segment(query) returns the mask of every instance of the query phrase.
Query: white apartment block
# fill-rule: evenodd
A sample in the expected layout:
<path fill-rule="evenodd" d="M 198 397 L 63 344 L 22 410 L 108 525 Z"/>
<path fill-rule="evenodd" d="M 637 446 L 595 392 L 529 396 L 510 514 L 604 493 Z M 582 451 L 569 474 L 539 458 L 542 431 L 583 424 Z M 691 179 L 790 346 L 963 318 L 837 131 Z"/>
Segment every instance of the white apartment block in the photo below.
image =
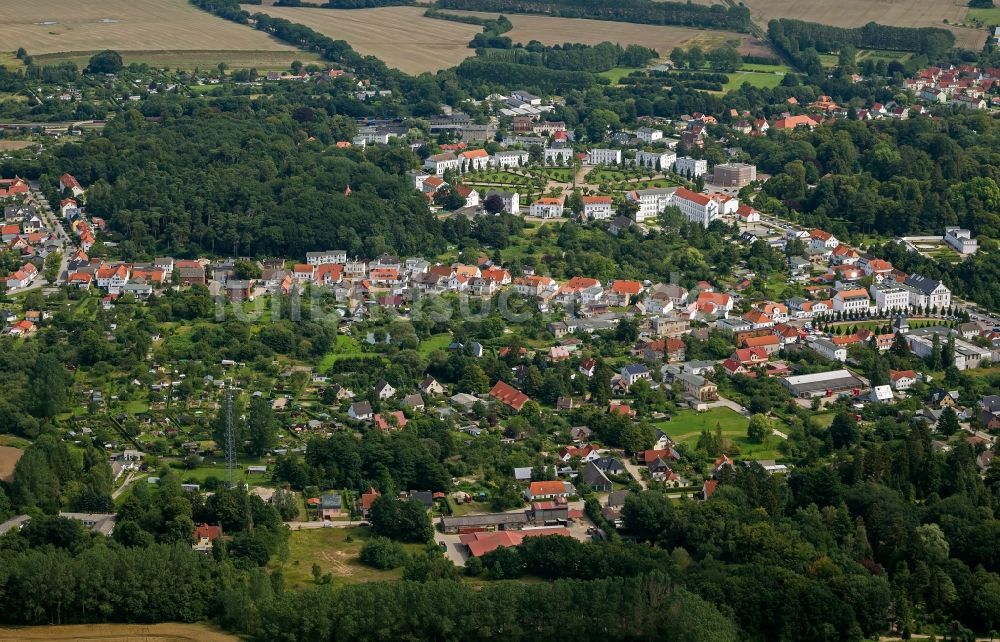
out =
<path fill-rule="evenodd" d="M 703 194 L 693 192 L 684 188 L 679 188 L 674 192 L 671 204 L 677 206 L 690 221 L 698 223 L 706 227 L 714 220 L 720 217 L 720 207 L 719 202 Z"/>
<path fill-rule="evenodd" d="M 706 173 L 708 169 L 707 161 L 702 159 L 696 159 L 689 157 L 677 157 L 675 163 L 675 172 L 686 177 L 695 178 Z"/>
<path fill-rule="evenodd" d="M 347 255 L 346 251 L 340 250 L 332 250 L 321 252 L 306 252 L 306 260 L 307 264 L 315 266 L 327 264 L 344 264 L 347 260 Z"/>
<path fill-rule="evenodd" d="M 669 151 L 662 152 L 656 151 L 652 152 L 638 151 L 637 150 L 634 163 L 640 167 L 662 171 L 669 171 L 673 166 L 677 158 L 676 153 Z"/>
<path fill-rule="evenodd" d="M 430 172 L 434 175 L 439 176 L 443 175 L 446 170 L 450 169 L 457 170 L 461 166 L 461 161 L 453 152 L 445 152 L 445 153 L 429 156 L 424 162 L 424 169 Z"/>
<path fill-rule="evenodd" d="M 916 274 L 913 274 L 906 278 L 903 284 L 909 289 L 910 301 L 911 306 L 941 309 L 951 306 L 951 292 L 944 284 L 936 280 Z"/>
<path fill-rule="evenodd" d="M 622 160 L 622 151 L 619 149 L 608 149 L 596 148 L 590 150 L 588 154 L 588 163 L 594 165 L 600 164 L 611 165 L 620 165 Z"/>
<path fill-rule="evenodd" d="M 520 214 L 520 196 L 518 192 L 514 191 L 491 191 L 486 194 L 486 198 L 482 201 L 488 200 L 492 195 L 498 195 L 504 203 L 504 212 L 515 215 Z"/>
<path fill-rule="evenodd" d="M 588 220 L 603 220 L 611 218 L 613 213 L 612 206 L 612 200 L 610 196 L 586 196 L 582 197 L 584 210 L 583 213 Z"/>
<path fill-rule="evenodd" d="M 873 299 L 875 307 L 878 311 L 895 310 L 906 310 L 909 305 L 909 289 L 896 285 L 883 282 L 880 284 L 873 284 L 869 289 Z"/>
<path fill-rule="evenodd" d="M 663 139 L 663 134 L 662 130 L 646 127 L 637 129 L 636 136 L 643 142 L 648 144 Z"/>
<path fill-rule="evenodd" d="M 529 212 L 531 216 L 545 219 L 558 218 L 563 216 L 564 206 L 564 197 L 557 198 L 543 197 L 531 204 Z"/>
<path fill-rule="evenodd" d="M 519 167 L 527 165 L 529 160 L 529 156 L 528 152 L 519 150 L 513 151 L 504 151 L 498 152 L 491 157 L 491 166 L 498 168 L 502 168 Z"/>
<path fill-rule="evenodd" d="M 867 292 L 863 289 L 845 289 L 837 292 L 832 299 L 833 303 L 833 310 L 836 312 L 861 312 L 869 310 L 870 306 L 870 300 Z"/>
<path fill-rule="evenodd" d="M 637 204 L 639 208 L 635 215 L 636 222 L 642 222 L 648 219 L 654 218 L 668 206 L 671 204 L 673 194 L 679 188 L 652 188 L 650 189 L 634 190 L 627 195 L 628 199 Z"/>
<path fill-rule="evenodd" d="M 559 165 L 557 164 L 567 165 L 572 162 L 573 154 L 573 148 L 566 146 L 555 146 L 544 148 L 544 163 L 549 164 Z"/>
<path fill-rule="evenodd" d="M 845 362 L 847 358 L 847 351 L 845 347 L 839 346 L 827 339 L 819 338 L 814 341 L 808 342 L 807 345 L 820 354 L 829 359 L 841 362 Z"/>

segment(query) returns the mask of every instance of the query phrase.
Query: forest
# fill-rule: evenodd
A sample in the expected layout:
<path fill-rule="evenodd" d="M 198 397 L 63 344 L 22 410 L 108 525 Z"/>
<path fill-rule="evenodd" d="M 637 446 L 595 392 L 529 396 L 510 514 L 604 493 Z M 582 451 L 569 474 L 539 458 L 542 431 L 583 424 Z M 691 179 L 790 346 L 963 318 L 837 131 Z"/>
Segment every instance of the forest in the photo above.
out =
<path fill-rule="evenodd" d="M 89 187 L 90 212 L 106 219 L 114 232 L 122 235 L 122 253 L 129 257 L 163 251 L 181 256 L 201 253 L 300 256 L 309 251 L 343 247 L 352 256 L 376 256 L 387 250 L 412 255 L 434 254 L 444 248 L 440 228 L 421 196 L 405 183 L 401 171 L 389 173 L 352 151 L 326 151 L 326 145 L 353 135 L 354 121 L 341 119 L 341 130 L 326 131 L 326 144 L 308 142 L 305 126 L 284 112 L 262 120 L 254 110 L 222 112 L 206 110 L 164 118 L 159 122 L 147 122 L 136 112 L 122 113 L 109 124 L 102 137 L 58 147 L 40 172 L 50 185 L 62 171 L 70 171 Z M 300 111 L 299 118 L 312 117 Z"/>
<path fill-rule="evenodd" d="M 650 24 L 675 25 L 742 31 L 748 31 L 751 22 L 749 9 L 740 5 L 729 6 L 722 4 L 707 5 L 677 2 L 658 2 L 651 0 L 627 0 L 623 2 L 609 2 L 605 0 L 438 0 L 438 7 L 445 9 L 484 11 L 506 13 L 535 13 L 570 18 L 584 18 Z"/>

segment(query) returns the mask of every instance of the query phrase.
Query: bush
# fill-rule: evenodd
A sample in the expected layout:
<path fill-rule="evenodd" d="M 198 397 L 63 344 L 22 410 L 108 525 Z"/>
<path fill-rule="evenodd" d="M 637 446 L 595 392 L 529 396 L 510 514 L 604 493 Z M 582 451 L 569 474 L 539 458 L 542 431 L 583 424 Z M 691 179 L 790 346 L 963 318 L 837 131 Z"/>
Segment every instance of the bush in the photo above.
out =
<path fill-rule="evenodd" d="M 406 554 L 401 545 L 385 537 L 375 536 L 366 542 L 361 549 L 359 557 L 360 561 L 365 564 L 381 570 L 389 570 L 397 568 L 406 563 Z"/>

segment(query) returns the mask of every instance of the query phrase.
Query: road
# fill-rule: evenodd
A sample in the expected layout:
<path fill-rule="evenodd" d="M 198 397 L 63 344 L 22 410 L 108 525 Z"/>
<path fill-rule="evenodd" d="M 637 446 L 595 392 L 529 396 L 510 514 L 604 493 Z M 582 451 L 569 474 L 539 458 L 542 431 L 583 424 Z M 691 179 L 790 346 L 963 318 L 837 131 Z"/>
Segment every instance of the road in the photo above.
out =
<path fill-rule="evenodd" d="M 40 191 L 40 187 L 37 181 L 30 181 L 29 185 L 31 189 L 31 201 L 48 229 L 55 232 L 60 242 L 60 250 L 62 258 L 55 285 L 65 283 L 68 276 L 68 266 L 69 256 L 76 248 L 71 238 L 62 225 L 58 217 L 52 211 L 48 202 Z"/>
<path fill-rule="evenodd" d="M 126 491 L 130 485 L 139 479 L 143 479 L 147 475 L 137 475 L 135 471 L 130 471 L 121 486 L 112 493 L 112 500 L 116 499 Z"/>
<path fill-rule="evenodd" d="M 641 467 L 634 463 L 627 457 L 622 456 L 620 459 L 628 472 L 639 484 L 644 491 L 648 488 L 648 482 L 641 474 Z"/>

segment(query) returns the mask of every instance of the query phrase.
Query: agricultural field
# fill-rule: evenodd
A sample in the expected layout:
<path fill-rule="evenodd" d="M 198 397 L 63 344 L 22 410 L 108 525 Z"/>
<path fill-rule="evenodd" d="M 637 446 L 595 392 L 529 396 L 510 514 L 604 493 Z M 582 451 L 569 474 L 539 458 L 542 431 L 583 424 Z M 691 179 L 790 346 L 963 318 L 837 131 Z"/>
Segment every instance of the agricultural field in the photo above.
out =
<path fill-rule="evenodd" d="M 701 430 L 715 431 L 718 425 L 721 429 L 723 438 L 735 444 L 739 449 L 738 459 L 777 459 L 782 456 L 776 449 L 780 441 L 780 437 L 771 435 L 763 444 L 752 444 L 747 437 L 748 419 L 728 408 L 712 408 L 706 412 L 683 411 L 673 416 L 671 420 L 657 423 L 656 427 L 667 433 L 675 442 L 683 444 L 693 450 L 697 443 Z M 782 425 L 777 425 L 778 430 L 782 430 Z"/>
<path fill-rule="evenodd" d="M 170 50 L 120 51 L 124 64 L 143 63 L 155 68 L 180 69 L 186 70 L 215 68 L 220 62 L 225 62 L 230 69 L 255 68 L 260 72 L 275 70 L 280 71 L 287 70 L 294 59 L 306 64 L 321 62 L 320 56 L 314 53 L 302 51 L 266 51 Z M 96 51 L 57 53 L 34 56 L 35 63 L 50 64 L 63 61 L 71 61 L 81 68 L 88 64 L 89 59 Z M 206 86 L 210 89 L 215 86 Z"/>
<path fill-rule="evenodd" d="M 207 624 L 163 623 L 161 624 L 95 624 L 6 628 L 0 629 L 0 642 L 23 642 L 33 640 L 55 642 L 80 642 L 98 640 L 142 640 L 151 642 L 238 642 L 240 637 L 224 633 Z"/>
<path fill-rule="evenodd" d="M 18 140 L 0 140 L 0 152 L 5 151 L 14 151 L 26 148 L 38 144 L 34 141 Z"/>
<path fill-rule="evenodd" d="M 730 42 L 737 44 L 741 54 L 772 55 L 766 45 L 748 35 L 725 31 L 705 30 L 683 27 L 640 24 L 608 21 L 514 14 L 506 14 L 514 26 L 513 30 L 505 34 L 513 41 L 525 44 L 532 40 L 537 40 L 549 46 L 569 42 L 592 44 L 608 41 L 623 45 L 636 44 L 656 49 L 664 59 L 674 47 L 689 47 L 697 44 L 704 49 L 711 49 Z M 449 13 L 495 18 L 496 14 L 491 13 L 448 10 Z"/>
<path fill-rule="evenodd" d="M 155 61 L 179 67 L 182 62 L 213 66 L 221 61 L 230 62 L 248 61 L 265 53 L 275 63 L 279 57 L 283 68 L 300 55 L 296 49 L 253 29 L 218 18 L 198 9 L 184 0 L 144 0 L 140 2 L 125 0 L 99 0 L 74 4 L 71 11 L 62 0 L 8 0 L 5 4 L 5 18 L 0 24 L 0 41 L 10 50 L 23 46 L 31 55 L 74 53 L 78 55 L 41 57 L 38 61 L 61 59 L 86 60 L 90 53 L 106 49 L 121 51 L 126 61 Z"/>
<path fill-rule="evenodd" d="M 987 33 L 983 30 L 954 26 L 965 19 L 968 9 L 966 0 L 884 0 L 880 2 L 872 2 L 865 0 L 847 0 L 847 4 L 826 2 L 821 0 L 747 0 L 746 4 L 757 24 L 765 26 L 770 19 L 787 18 L 845 27 L 858 27 L 871 22 L 887 25 L 909 27 L 940 27 L 950 29 L 956 36 L 958 46 L 976 50 L 982 49 Z"/>
<path fill-rule="evenodd" d="M 12 480 L 14 469 L 18 461 L 23 454 L 23 450 L 19 448 L 11 446 L 0 446 L 0 481 L 8 482 Z"/>
<path fill-rule="evenodd" d="M 431 72 L 454 66 L 474 53 L 467 45 L 474 35 L 482 30 L 480 26 L 427 18 L 423 16 L 424 8 L 402 6 L 345 10 L 310 8 L 267 7 L 243 5 L 248 11 L 259 12 L 305 25 L 330 37 L 347 41 L 360 54 L 377 56 L 388 65 L 407 73 Z"/>

